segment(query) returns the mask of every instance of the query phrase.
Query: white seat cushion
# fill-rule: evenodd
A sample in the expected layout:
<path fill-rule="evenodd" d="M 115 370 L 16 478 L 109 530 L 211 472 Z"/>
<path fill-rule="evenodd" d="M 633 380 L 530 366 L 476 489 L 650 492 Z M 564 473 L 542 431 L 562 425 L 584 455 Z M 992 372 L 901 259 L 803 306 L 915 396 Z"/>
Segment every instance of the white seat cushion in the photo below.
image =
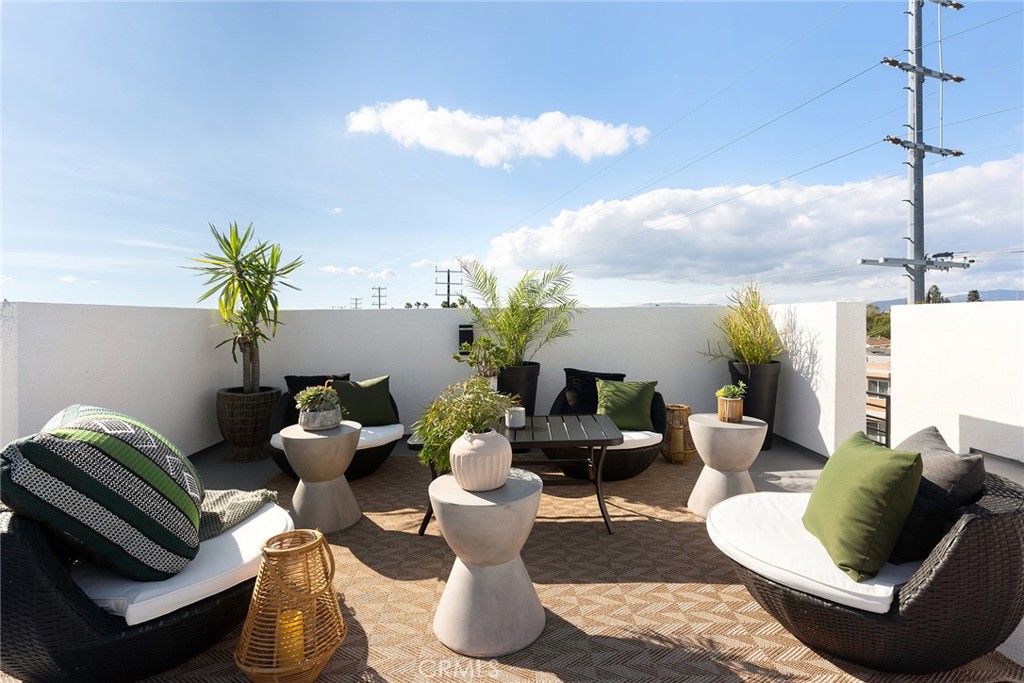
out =
<path fill-rule="evenodd" d="M 71 576 L 88 597 L 105 610 L 124 617 L 129 626 L 157 618 L 221 592 L 256 576 L 262 559 L 261 548 L 271 536 L 294 529 L 294 525 L 287 511 L 269 502 L 251 517 L 216 537 L 201 543 L 196 557 L 179 573 L 163 581 L 133 581 L 89 562 L 79 562 L 71 569 Z"/>
<path fill-rule="evenodd" d="M 395 424 L 369 427 L 362 427 L 356 451 L 382 445 L 401 439 L 404 435 L 404 425 L 400 423 Z M 283 443 L 279 433 L 275 433 L 270 440 L 271 446 L 279 450 L 283 450 Z"/>
<path fill-rule="evenodd" d="M 367 427 L 363 427 L 360 433 L 359 441 L 357 447 L 357 451 L 386 444 L 401 439 L 404 435 L 404 425 L 400 423 L 395 424 Z"/>
<path fill-rule="evenodd" d="M 753 571 L 778 583 L 840 604 L 870 612 L 882 614 L 888 612 L 897 586 L 906 582 L 922 562 L 916 562 L 899 565 L 887 563 L 874 578 L 857 583 L 835 565 L 818 539 L 805 529 L 801 520 L 811 493 L 759 492 L 731 497 L 713 506 L 706 517 L 708 534 L 717 547 L 733 560 Z"/>
<path fill-rule="evenodd" d="M 614 450 L 631 449 L 655 445 L 661 443 L 663 437 L 660 433 L 652 431 L 622 431 L 623 437 L 623 443 L 618 445 L 613 445 L 608 447 L 609 451 Z"/>

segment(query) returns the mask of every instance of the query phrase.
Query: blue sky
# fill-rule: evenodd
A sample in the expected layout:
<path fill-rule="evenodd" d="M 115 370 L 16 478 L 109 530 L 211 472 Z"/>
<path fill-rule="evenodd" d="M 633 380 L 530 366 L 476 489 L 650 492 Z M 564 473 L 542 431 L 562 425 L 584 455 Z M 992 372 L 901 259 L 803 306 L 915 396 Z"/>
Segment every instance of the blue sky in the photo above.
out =
<path fill-rule="evenodd" d="M 3 3 L 2 287 L 8 300 L 194 307 L 202 280 L 180 266 L 214 246 L 207 224 L 254 223 L 258 238 L 282 244 L 286 257 L 306 260 L 281 300 L 289 308 L 373 306 L 373 286 L 386 287 L 386 307 L 422 300 L 439 306 L 434 268 L 454 267 L 458 257 L 479 258 L 511 280 L 524 270 L 563 261 L 576 273 L 578 294 L 588 306 L 723 301 L 731 288 L 756 279 L 775 301 L 888 299 L 906 296 L 900 270 L 856 265 L 857 258 L 906 255 L 905 152 L 881 139 L 905 133 L 905 74 L 879 63 L 883 56 L 902 58 L 907 39 L 906 2 L 543 3 Z M 972 289 L 1023 288 L 1024 210 L 1024 3 L 1020 2 L 969 2 L 963 11 L 942 13 L 942 67 L 968 80 L 944 86 L 942 145 L 966 152 L 961 158 L 928 157 L 925 249 L 976 259 L 970 270 L 928 274 L 949 295 Z M 925 3 L 925 63 L 939 68 L 937 5 Z M 926 142 L 939 145 L 939 87 L 926 83 Z"/>

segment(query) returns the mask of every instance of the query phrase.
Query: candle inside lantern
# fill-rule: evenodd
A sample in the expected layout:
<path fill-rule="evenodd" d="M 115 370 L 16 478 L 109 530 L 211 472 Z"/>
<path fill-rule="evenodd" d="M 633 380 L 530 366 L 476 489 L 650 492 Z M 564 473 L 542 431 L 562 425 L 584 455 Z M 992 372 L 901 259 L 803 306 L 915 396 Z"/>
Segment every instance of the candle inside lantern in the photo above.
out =
<path fill-rule="evenodd" d="M 283 667 L 296 666 L 304 660 L 304 631 L 302 611 L 297 609 L 289 609 L 281 612 L 278 618 L 277 629 L 277 658 L 278 666 Z"/>

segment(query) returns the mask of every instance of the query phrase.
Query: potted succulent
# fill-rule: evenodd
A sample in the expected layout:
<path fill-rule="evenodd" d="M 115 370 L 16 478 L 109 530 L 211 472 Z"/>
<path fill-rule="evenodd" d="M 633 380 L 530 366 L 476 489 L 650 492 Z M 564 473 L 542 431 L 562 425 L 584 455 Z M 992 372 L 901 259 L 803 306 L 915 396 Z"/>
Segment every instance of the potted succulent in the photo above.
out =
<path fill-rule="evenodd" d="M 718 409 L 717 412 L 719 421 L 734 423 L 742 422 L 743 412 L 743 397 L 746 391 L 746 385 L 742 380 L 735 384 L 729 384 L 722 387 L 716 391 Z"/>
<path fill-rule="evenodd" d="M 433 401 L 413 427 L 414 433 L 423 446 L 419 454 L 420 461 L 437 472 L 451 471 L 460 487 L 469 491 L 486 491 L 502 486 L 507 478 L 512 459 L 511 447 L 507 439 L 493 428 L 506 411 L 517 403 L 515 397 L 497 392 L 485 377 L 474 375 L 461 382 L 450 385 Z"/>
<path fill-rule="evenodd" d="M 295 397 L 296 406 L 299 410 L 298 425 L 308 431 L 326 430 L 339 426 L 344 416 L 347 411 L 341 405 L 338 393 L 331 385 L 331 380 L 324 385 L 318 385 L 309 387 L 297 393 Z"/>
<path fill-rule="evenodd" d="M 776 328 L 762 292 L 755 283 L 749 283 L 739 290 L 734 290 L 729 299 L 728 313 L 714 324 L 723 335 L 727 350 L 722 348 L 722 338 L 713 348 L 709 340 L 707 351 L 702 353 L 710 359 L 727 359 L 732 384 L 743 380 L 747 386 L 745 397 L 745 414 L 764 420 L 768 426 L 762 450 L 771 449 L 774 419 L 781 364 L 775 358 L 787 351 L 787 342 Z"/>
<path fill-rule="evenodd" d="M 480 299 L 479 307 L 465 296 L 460 297 L 460 304 L 483 337 L 489 338 L 496 347 L 503 350 L 497 384 L 499 391 L 519 396 L 527 415 L 533 415 L 540 365 L 531 360 L 539 349 L 556 340 L 570 335 L 572 322 L 583 310 L 571 292 L 572 282 L 571 274 L 563 264 L 557 264 L 542 272 L 534 270 L 527 271 L 503 296 L 499 293 L 497 275 L 476 261 L 460 260 L 467 288 Z"/>
<path fill-rule="evenodd" d="M 208 276 L 204 284 L 211 287 L 197 299 L 201 302 L 216 295 L 223 324 L 232 329 L 232 336 L 217 346 L 231 342 L 232 358 L 238 363 L 240 353 L 243 373 L 242 386 L 222 389 L 217 392 L 217 417 L 221 435 L 232 445 L 232 458 L 237 461 L 252 461 L 267 457 L 270 417 L 280 395 L 280 389 L 260 386 L 259 345 L 275 336 L 278 323 L 278 289 L 280 284 L 297 290 L 286 278 L 303 263 L 300 257 L 288 263 L 282 263 L 280 245 L 263 242 L 252 244 L 252 223 L 242 232 L 236 223 L 232 223 L 224 235 L 211 223 L 210 228 L 221 253 L 206 253 L 192 260 L 202 265 L 187 267 Z"/>

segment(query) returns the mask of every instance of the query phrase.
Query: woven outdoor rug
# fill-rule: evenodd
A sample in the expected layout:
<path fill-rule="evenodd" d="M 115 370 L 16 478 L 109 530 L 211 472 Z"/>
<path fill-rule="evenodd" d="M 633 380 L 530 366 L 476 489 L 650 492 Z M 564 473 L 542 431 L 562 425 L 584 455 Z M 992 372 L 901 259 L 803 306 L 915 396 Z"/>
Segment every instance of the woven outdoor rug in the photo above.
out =
<path fill-rule="evenodd" d="M 416 535 L 426 505 L 429 474 L 409 455 L 394 454 L 375 474 L 350 484 L 365 516 L 354 527 L 328 536 L 337 564 L 335 584 L 348 630 L 347 637 L 322 674 L 320 681 L 398 682 L 471 681 L 689 682 L 778 681 L 825 683 L 860 681 L 954 682 L 987 683 L 1024 680 L 1024 669 L 996 652 L 958 669 L 929 677 L 884 674 L 823 656 L 805 647 L 756 604 L 735 577 L 725 557 L 709 542 L 702 519 L 689 513 L 684 505 L 702 464 L 672 465 L 660 459 L 644 474 L 629 481 L 608 483 L 605 489 L 615 534 L 607 535 L 591 486 L 545 488 L 538 517 L 522 555 L 546 612 L 546 626 L 538 640 L 520 652 L 490 660 L 458 656 L 439 643 L 432 632 L 433 613 L 455 558 L 432 521 L 425 537 Z M 245 681 L 232 661 L 240 629 L 184 665 L 148 681 Z M 280 493 L 280 503 L 288 507 L 295 483 L 282 474 L 269 484 Z"/>

